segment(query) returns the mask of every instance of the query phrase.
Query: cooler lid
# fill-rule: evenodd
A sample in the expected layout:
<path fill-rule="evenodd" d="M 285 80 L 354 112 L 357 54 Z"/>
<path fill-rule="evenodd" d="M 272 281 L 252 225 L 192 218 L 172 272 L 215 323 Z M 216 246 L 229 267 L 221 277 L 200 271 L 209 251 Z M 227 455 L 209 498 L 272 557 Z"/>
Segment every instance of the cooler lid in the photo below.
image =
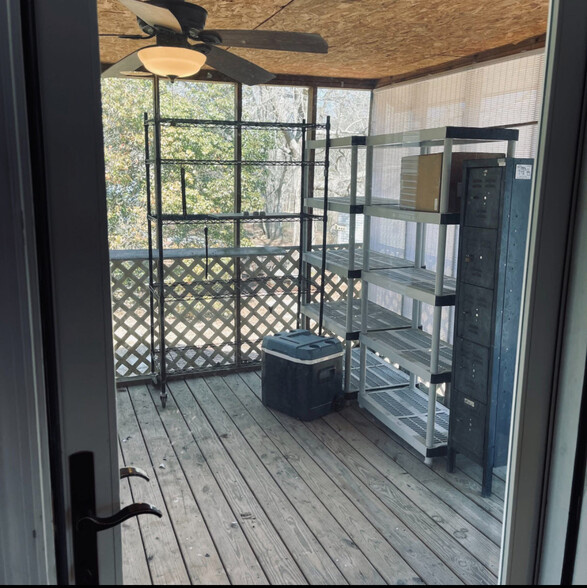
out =
<path fill-rule="evenodd" d="M 337 353 L 342 352 L 342 343 L 337 339 L 330 337 L 322 337 L 314 334 L 308 330 L 299 329 L 288 332 L 280 333 L 273 336 L 265 336 L 261 348 L 278 352 L 299 360 L 313 360 L 332 355 Z"/>

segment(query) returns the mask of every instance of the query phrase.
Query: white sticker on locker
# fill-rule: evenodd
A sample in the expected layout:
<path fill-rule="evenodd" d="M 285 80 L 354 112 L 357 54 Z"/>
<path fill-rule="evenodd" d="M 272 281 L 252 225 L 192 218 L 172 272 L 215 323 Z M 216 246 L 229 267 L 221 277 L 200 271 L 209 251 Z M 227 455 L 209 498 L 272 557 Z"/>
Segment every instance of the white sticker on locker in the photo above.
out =
<path fill-rule="evenodd" d="M 532 174 L 532 164 L 518 164 L 516 166 L 515 179 L 526 180 L 531 180 Z"/>

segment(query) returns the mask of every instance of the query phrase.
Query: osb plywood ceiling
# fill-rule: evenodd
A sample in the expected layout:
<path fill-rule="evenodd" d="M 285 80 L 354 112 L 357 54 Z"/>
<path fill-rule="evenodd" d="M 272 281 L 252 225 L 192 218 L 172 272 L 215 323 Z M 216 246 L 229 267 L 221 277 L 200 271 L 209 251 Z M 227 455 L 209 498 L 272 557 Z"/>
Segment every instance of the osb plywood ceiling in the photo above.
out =
<path fill-rule="evenodd" d="M 289 76 L 311 76 L 368 80 L 391 78 L 429 69 L 441 69 L 464 58 L 486 53 L 499 48 L 509 48 L 510 52 L 531 46 L 544 37 L 547 25 L 548 0 L 239 0 L 197 0 L 197 4 L 209 11 L 206 29 L 258 29 L 320 33 L 329 44 L 328 55 L 262 50 L 229 49 L 275 74 Z M 153 42 L 116 38 L 116 34 L 140 34 L 134 15 L 116 0 L 97 0 L 99 24 L 101 61 L 103 65 L 114 63 L 138 48 Z"/>

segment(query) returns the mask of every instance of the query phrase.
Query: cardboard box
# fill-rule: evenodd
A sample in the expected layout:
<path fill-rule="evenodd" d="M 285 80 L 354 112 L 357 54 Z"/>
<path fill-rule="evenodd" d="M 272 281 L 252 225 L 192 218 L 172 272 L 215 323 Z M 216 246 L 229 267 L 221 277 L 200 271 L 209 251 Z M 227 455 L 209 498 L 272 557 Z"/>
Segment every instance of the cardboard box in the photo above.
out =
<path fill-rule="evenodd" d="M 443 152 L 434 154 L 418 155 L 403 157 L 401 163 L 400 192 L 400 207 L 413 210 L 439 212 L 440 202 L 440 194 Z M 463 161 L 473 159 L 503 158 L 505 154 L 493 153 L 453 152 L 452 156 L 448 212 L 460 212 L 460 196 L 458 185 L 462 179 Z"/>

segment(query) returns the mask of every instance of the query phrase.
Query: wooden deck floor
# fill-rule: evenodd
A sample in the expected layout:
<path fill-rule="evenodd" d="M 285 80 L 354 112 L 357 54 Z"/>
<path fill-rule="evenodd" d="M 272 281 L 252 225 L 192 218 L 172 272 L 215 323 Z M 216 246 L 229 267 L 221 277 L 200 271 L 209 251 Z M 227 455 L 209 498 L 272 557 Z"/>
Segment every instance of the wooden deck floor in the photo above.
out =
<path fill-rule="evenodd" d="M 454 474 L 446 473 L 444 459 L 437 459 L 431 468 L 399 443 L 378 422 L 355 406 L 307 424 L 266 408 L 260 402 L 261 382 L 258 371 L 239 374 L 172 381 L 166 409 L 161 409 L 158 391 L 144 384 L 118 388 L 118 409 L 121 464 L 145 468 L 151 477 L 149 482 L 138 478 L 122 481 L 122 502 L 151 502 L 164 512 L 162 520 L 150 515 L 128 521 L 122 527 L 125 584 L 495 584 L 497 579 L 504 481 L 495 476 L 494 495 L 488 498 L 480 497 L 480 469 L 461 459 Z"/>

